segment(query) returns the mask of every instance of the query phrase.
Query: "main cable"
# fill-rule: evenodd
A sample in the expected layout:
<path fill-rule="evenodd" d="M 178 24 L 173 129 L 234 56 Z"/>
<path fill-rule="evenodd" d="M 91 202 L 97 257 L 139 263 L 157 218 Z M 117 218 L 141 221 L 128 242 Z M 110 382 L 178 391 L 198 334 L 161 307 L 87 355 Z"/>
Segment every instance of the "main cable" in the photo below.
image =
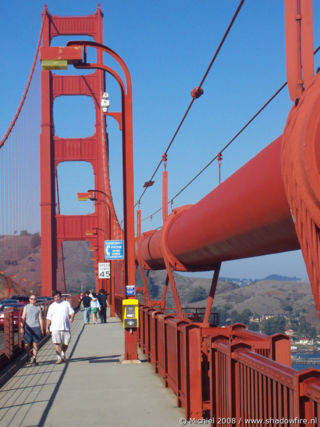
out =
<path fill-rule="evenodd" d="M 287 85 L 286 81 L 268 100 L 246 123 L 222 148 L 193 178 L 170 199 L 169 203 L 174 201 L 179 195 L 195 181 L 210 165 L 217 159 L 218 155 L 223 153 L 241 134 L 245 130 L 261 113 L 272 101 Z"/>
<path fill-rule="evenodd" d="M 43 21 L 40 30 L 40 32 L 36 48 L 36 50 L 31 69 L 25 89 L 22 98 L 15 114 L 6 132 L 0 141 L 0 148 L 4 145 L 17 120 L 25 101 L 31 82 L 37 61 L 41 43 L 44 24 L 44 19 Z M 46 19 L 48 19 L 47 16 L 46 14 Z"/>
<path fill-rule="evenodd" d="M 186 184 L 169 200 L 168 204 L 173 202 L 176 198 L 192 184 L 207 168 L 217 159 L 218 155 L 223 153 L 241 134 L 260 114 L 283 89 L 287 86 L 287 82 L 285 82 L 265 103 L 245 124 L 223 147 L 190 181 Z M 143 221 L 151 217 L 160 211 L 161 211 L 161 207 L 159 209 L 146 217 L 142 219 Z"/>
<path fill-rule="evenodd" d="M 168 201 L 168 204 L 172 204 L 175 199 L 184 191 L 204 172 L 218 157 L 221 154 L 237 139 L 240 135 L 261 113 L 275 98 L 287 85 L 286 81 L 265 103 L 246 123 L 223 147 L 203 168 Z M 159 208 L 151 214 L 141 220 L 144 221 L 150 218 L 163 209 Z M 314 56 L 320 49 L 320 44 L 314 51 Z M 317 71 L 317 73 L 320 69 L 320 66 Z"/>

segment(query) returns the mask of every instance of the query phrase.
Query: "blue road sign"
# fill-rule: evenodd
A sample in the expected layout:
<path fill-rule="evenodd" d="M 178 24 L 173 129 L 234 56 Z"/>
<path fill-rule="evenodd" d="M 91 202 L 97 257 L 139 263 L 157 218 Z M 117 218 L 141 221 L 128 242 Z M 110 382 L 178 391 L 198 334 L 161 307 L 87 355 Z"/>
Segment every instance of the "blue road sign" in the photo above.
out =
<path fill-rule="evenodd" d="M 124 259 L 124 241 L 122 240 L 106 240 L 105 243 L 105 260 L 119 260 Z"/>
<path fill-rule="evenodd" d="M 135 296 L 135 285 L 126 285 L 126 296 Z"/>

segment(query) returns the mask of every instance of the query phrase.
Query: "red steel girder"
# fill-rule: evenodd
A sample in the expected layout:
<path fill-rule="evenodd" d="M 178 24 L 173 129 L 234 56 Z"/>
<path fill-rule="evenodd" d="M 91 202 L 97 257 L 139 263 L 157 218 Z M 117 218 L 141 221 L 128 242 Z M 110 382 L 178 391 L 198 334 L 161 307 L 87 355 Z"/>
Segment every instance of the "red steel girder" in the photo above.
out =
<path fill-rule="evenodd" d="M 259 154 L 196 204 L 180 212 L 175 209 L 171 215 L 171 223 L 166 230 L 166 248 L 173 256 L 172 264 L 178 270 L 212 270 L 217 264 L 223 261 L 298 249 L 299 245 L 281 177 L 281 157 L 282 137 L 279 137 Z M 161 246 L 161 236 L 164 231 L 154 231 L 153 233 L 143 234 L 138 242 L 140 254 L 144 262 L 152 269 L 164 269 L 164 261 Z"/>

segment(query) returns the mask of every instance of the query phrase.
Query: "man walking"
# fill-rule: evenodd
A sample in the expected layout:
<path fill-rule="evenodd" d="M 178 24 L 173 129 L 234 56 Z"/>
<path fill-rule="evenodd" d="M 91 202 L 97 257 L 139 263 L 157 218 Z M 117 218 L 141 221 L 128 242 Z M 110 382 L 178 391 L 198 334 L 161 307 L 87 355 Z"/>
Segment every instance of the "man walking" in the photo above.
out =
<path fill-rule="evenodd" d="M 57 357 L 56 364 L 60 364 L 66 360 L 66 351 L 68 347 L 71 337 L 70 332 L 70 324 L 74 320 L 75 313 L 70 303 L 61 299 L 61 292 L 57 291 L 54 295 L 54 301 L 49 307 L 47 314 L 46 329 L 46 333 L 49 334 L 51 330 L 52 337 L 52 341 L 55 346 Z"/>
<path fill-rule="evenodd" d="M 107 304 L 108 306 L 107 300 L 107 296 L 104 289 L 100 289 L 100 290 L 97 296 L 100 304 L 100 309 L 99 314 L 101 323 L 106 323 L 107 321 Z"/>
<path fill-rule="evenodd" d="M 88 324 L 90 320 L 90 319 L 91 299 L 89 295 L 91 293 L 88 291 L 86 291 L 85 294 L 82 299 L 83 308 L 84 324 Z"/>
<path fill-rule="evenodd" d="M 38 342 L 40 341 L 42 336 L 44 332 L 44 324 L 40 307 L 36 305 L 36 295 L 32 294 L 29 298 L 29 304 L 24 306 L 23 311 L 21 318 L 20 332 L 23 333 L 23 337 L 25 345 L 25 349 L 28 354 L 30 359 L 29 362 L 30 365 L 37 365 Z"/>

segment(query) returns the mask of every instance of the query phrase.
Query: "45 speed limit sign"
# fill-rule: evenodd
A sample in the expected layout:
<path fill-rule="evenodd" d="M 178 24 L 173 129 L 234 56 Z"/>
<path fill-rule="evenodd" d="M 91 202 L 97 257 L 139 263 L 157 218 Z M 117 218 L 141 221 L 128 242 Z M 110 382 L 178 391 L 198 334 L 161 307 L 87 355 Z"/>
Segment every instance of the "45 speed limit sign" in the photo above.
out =
<path fill-rule="evenodd" d="M 110 262 L 100 262 L 98 265 L 98 278 L 101 279 L 110 279 Z"/>

